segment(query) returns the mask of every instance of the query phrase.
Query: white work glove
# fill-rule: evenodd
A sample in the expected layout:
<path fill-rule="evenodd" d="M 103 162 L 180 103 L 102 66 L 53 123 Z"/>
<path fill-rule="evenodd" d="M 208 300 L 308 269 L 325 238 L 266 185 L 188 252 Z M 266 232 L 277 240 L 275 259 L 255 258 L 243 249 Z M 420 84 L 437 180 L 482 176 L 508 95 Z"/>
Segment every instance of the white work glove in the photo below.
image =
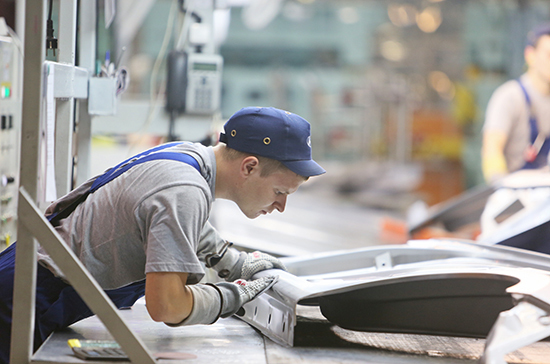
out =
<path fill-rule="evenodd" d="M 223 299 L 222 302 L 221 317 L 224 318 L 228 317 L 238 312 L 244 304 L 251 301 L 274 285 L 278 281 L 278 276 L 270 276 L 248 281 L 241 279 L 234 282 L 222 282 L 215 285 L 220 291 Z M 244 312 L 239 315 L 243 316 Z"/>
<path fill-rule="evenodd" d="M 205 263 L 206 267 L 212 268 L 218 272 L 219 277 L 231 282 L 241 278 L 248 280 L 256 273 L 262 270 L 276 268 L 286 270 L 283 264 L 276 258 L 268 254 L 259 252 L 249 253 L 242 252 L 232 247 L 233 243 L 223 240 L 215 229 L 207 222 L 202 230 L 197 252 L 199 259 Z"/>
<path fill-rule="evenodd" d="M 200 324 L 212 324 L 217 321 L 219 317 L 226 318 L 238 312 L 244 304 L 251 301 L 274 285 L 278 281 L 278 276 L 269 276 L 250 281 L 240 280 L 233 282 L 223 282 L 215 284 L 200 284 L 187 286 L 190 288 L 193 294 L 193 307 L 189 316 L 184 320 L 177 324 L 166 324 L 169 326 L 176 326 Z"/>
<path fill-rule="evenodd" d="M 228 248 L 226 253 L 213 268 L 217 271 L 219 276 L 227 281 L 232 281 L 239 279 L 249 280 L 258 272 L 268 269 L 279 269 L 286 270 L 286 268 L 280 260 L 268 254 L 257 251 L 250 253 L 240 252 L 233 248 Z"/>

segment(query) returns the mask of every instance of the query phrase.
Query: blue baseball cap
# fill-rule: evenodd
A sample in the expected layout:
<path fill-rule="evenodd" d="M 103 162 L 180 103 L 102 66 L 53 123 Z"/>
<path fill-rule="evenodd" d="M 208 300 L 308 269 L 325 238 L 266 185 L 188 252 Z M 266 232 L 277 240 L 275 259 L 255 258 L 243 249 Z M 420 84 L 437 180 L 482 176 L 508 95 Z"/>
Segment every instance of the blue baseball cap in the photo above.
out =
<path fill-rule="evenodd" d="M 315 176 L 325 173 L 324 169 L 312 159 L 310 124 L 303 118 L 290 112 L 271 107 L 247 107 L 240 110 L 230 117 L 224 126 L 224 131 L 220 135 L 219 141 L 224 143 L 231 148 L 243 152 L 278 160 L 289 169 L 299 175 L 306 177 Z"/>
<path fill-rule="evenodd" d="M 550 23 L 543 23 L 533 28 L 527 35 L 527 41 L 528 45 L 535 47 L 537 42 L 542 36 L 546 35 L 550 35 Z"/>

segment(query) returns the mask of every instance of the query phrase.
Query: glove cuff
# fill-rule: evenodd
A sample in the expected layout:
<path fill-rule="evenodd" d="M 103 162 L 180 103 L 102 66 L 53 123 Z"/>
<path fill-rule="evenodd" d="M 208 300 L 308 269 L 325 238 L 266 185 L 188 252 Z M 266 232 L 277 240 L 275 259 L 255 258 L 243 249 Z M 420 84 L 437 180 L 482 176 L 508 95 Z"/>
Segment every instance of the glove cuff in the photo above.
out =
<path fill-rule="evenodd" d="M 222 297 L 222 305 L 220 315 L 220 317 L 225 318 L 229 317 L 236 313 L 240 309 L 241 305 L 240 294 L 237 284 L 222 282 L 215 285 L 218 289 Z"/>
<path fill-rule="evenodd" d="M 218 272 L 218 276 L 228 281 L 233 281 L 237 279 L 241 278 L 241 273 L 242 267 L 248 253 L 238 251 L 237 249 L 230 247 L 232 248 L 228 248 L 226 252 L 219 262 L 212 268 Z"/>
<path fill-rule="evenodd" d="M 191 291 L 193 295 L 193 307 L 189 316 L 179 323 L 175 324 L 166 323 L 166 325 L 173 327 L 194 325 L 199 324 L 212 324 L 218 320 L 221 314 L 221 310 L 223 305 L 223 297 L 221 291 L 213 285 L 207 284 L 198 284 L 196 285 L 189 285 L 187 286 Z"/>

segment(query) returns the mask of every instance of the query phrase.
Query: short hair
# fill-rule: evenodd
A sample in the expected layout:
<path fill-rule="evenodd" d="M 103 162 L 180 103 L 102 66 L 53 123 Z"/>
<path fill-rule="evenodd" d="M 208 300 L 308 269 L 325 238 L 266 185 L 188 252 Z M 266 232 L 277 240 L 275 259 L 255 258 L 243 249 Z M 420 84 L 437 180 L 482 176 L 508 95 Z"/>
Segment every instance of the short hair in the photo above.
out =
<path fill-rule="evenodd" d="M 532 47 L 536 48 L 541 37 L 549 35 L 550 37 L 550 23 L 545 23 L 539 25 L 530 31 L 527 35 L 527 44 Z"/>
<path fill-rule="evenodd" d="M 244 152 L 239 151 L 231 148 L 224 144 L 224 153 L 225 157 L 230 160 L 234 160 L 238 158 L 244 158 L 249 156 L 253 156 L 257 158 L 260 164 L 261 168 L 260 177 L 266 177 L 276 172 L 286 170 L 291 171 L 284 164 L 277 160 L 271 158 L 265 157 L 250 153 Z M 310 178 L 308 177 L 300 176 L 307 180 Z"/>

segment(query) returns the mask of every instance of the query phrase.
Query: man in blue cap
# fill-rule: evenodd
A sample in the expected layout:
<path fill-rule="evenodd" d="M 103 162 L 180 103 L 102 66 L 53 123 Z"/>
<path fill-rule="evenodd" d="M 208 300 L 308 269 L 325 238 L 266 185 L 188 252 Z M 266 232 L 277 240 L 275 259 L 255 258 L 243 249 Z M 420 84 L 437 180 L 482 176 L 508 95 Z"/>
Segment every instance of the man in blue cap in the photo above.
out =
<path fill-rule="evenodd" d="M 309 178 L 326 172 L 311 157 L 310 124 L 298 115 L 274 108 L 248 107 L 236 112 L 226 123 L 218 146 L 206 147 L 197 143 L 169 143 L 146 151 L 119 164 L 102 175 L 91 179 L 54 203 L 47 209 L 46 214 L 60 235 L 118 307 L 130 306 L 140 297 L 145 295 L 146 307 L 152 319 L 171 326 L 215 323 L 219 317 L 228 317 L 274 284 L 277 276 L 254 279 L 254 274 L 261 270 L 284 267 L 278 259 L 261 252 L 247 253 L 238 251 L 220 237 L 208 221 L 212 203 L 217 198 L 233 200 L 249 219 L 285 209 L 287 197 Z M 37 278 L 35 349 L 55 330 L 66 327 L 93 314 L 79 297 L 46 251 L 40 248 Z M 14 257 L 14 244 L 0 254 L 0 364 L 9 362 Z M 203 265 L 216 271 L 225 282 L 198 284 L 204 274 Z"/>
<path fill-rule="evenodd" d="M 484 176 L 487 182 L 491 183 L 512 172 L 522 169 L 540 169 L 548 164 L 547 156 L 550 151 L 550 22 L 534 28 L 527 36 L 527 44 L 524 50 L 524 55 L 528 70 L 516 80 L 511 80 L 500 86 L 493 94 L 487 107 L 483 133 L 482 164 Z"/>

